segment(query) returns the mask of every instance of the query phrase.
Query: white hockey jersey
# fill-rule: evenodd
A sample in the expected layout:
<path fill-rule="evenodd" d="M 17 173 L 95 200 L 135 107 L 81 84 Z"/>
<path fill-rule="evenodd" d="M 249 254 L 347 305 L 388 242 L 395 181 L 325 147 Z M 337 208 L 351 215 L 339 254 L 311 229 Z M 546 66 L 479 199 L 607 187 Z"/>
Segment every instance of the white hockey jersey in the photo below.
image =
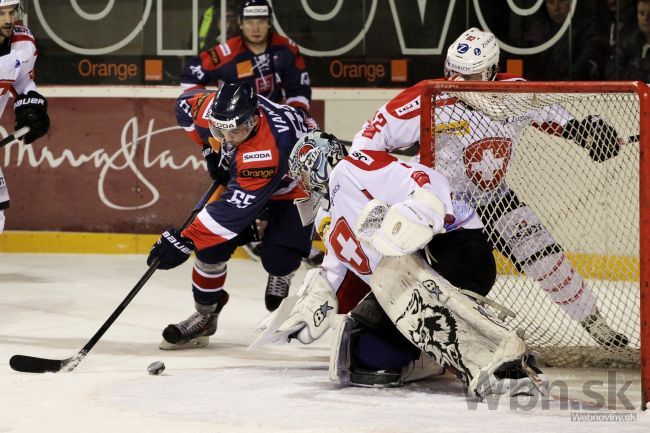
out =
<path fill-rule="evenodd" d="M 3 114 L 10 97 L 26 93 L 32 90 L 37 90 L 33 78 L 33 69 L 37 56 L 37 52 L 34 39 L 29 29 L 23 26 L 15 25 L 13 29 L 12 37 L 8 44 L 9 52 L 0 56 L 0 117 Z M 1 168 L 0 169 L 0 213 L 9 206 L 9 195 Z M 6 50 L 6 41 L 0 48 Z M 0 232 L 2 232 L 2 227 L 0 224 Z"/>
<path fill-rule="evenodd" d="M 0 115 L 2 115 L 10 97 L 26 93 L 32 90 L 36 90 L 36 86 L 33 79 L 33 70 L 37 56 L 37 52 L 34 37 L 28 28 L 20 25 L 15 25 L 12 34 L 9 53 L 0 56 Z"/>
<path fill-rule="evenodd" d="M 315 223 L 328 251 L 322 265 L 326 269 L 328 280 L 335 291 L 340 285 L 348 269 L 367 282 L 382 257 L 357 239 L 354 233 L 354 229 L 357 219 L 368 202 L 374 198 L 378 199 L 389 205 L 404 201 L 418 186 L 426 189 L 437 195 L 446 207 L 447 220 L 451 222 L 456 217 L 452 203 L 450 186 L 445 177 L 430 168 L 414 162 L 403 162 L 384 151 L 353 151 L 336 166 L 330 176 L 330 206 L 329 211 L 321 209 L 318 214 Z"/>
<path fill-rule="evenodd" d="M 435 169 L 448 178 L 455 196 L 474 207 L 500 198 L 509 190 L 504 180 L 508 165 L 512 158 L 517 141 L 527 126 L 532 125 L 556 124 L 561 127 L 573 116 L 557 104 L 500 120 L 494 120 L 479 112 L 470 109 L 455 98 L 449 97 L 436 102 L 436 126 Z M 352 151 L 364 149 L 389 151 L 410 146 L 420 141 L 420 94 L 425 82 L 421 82 L 403 91 L 379 109 L 372 120 L 366 122 L 353 139 Z M 498 81 L 521 81 L 522 79 L 504 74 L 498 74 Z"/>

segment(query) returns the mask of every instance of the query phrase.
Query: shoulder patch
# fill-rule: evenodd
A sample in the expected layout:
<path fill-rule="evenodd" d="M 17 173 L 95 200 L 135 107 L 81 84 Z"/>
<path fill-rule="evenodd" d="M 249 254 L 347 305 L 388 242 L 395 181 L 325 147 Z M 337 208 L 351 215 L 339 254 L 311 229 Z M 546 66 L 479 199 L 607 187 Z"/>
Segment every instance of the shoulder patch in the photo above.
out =
<path fill-rule="evenodd" d="M 206 100 L 210 95 L 211 94 L 206 92 L 201 94 L 192 101 L 191 106 L 192 106 L 191 111 L 191 115 L 194 120 L 198 119 L 199 112 L 203 106 Z"/>
<path fill-rule="evenodd" d="M 216 66 L 220 63 L 220 59 L 216 49 L 214 47 L 207 49 L 206 52 L 210 60 L 214 66 Z"/>
<path fill-rule="evenodd" d="M 232 51 L 227 43 L 224 42 L 217 47 L 222 54 L 226 57 L 232 54 Z"/>

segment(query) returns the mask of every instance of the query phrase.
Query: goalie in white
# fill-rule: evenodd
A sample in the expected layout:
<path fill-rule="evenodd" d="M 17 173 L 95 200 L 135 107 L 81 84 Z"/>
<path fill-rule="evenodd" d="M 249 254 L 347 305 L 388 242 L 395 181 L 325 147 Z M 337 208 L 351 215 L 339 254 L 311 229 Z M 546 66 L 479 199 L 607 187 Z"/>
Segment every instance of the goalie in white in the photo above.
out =
<path fill-rule="evenodd" d="M 441 366 L 448 367 L 467 383 L 471 393 L 481 396 L 491 393 L 531 393 L 535 388 L 528 375 L 538 376 L 525 343 L 464 293 L 483 299 L 495 281 L 495 266 L 490 245 L 473 210 L 459 201 L 452 203 L 449 182 L 437 172 L 418 163 L 404 163 L 384 151 L 356 151 L 346 157 L 343 146 L 333 136 L 314 130 L 298 141 L 291 154 L 289 173 L 312 198 L 306 210 L 314 210 L 320 203 L 316 224 L 328 250 L 322 269 L 311 270 L 305 278 L 297 303 L 283 323 L 271 323 L 272 341 L 295 338 L 306 344 L 323 335 L 331 325 L 335 328 L 330 364 L 330 378 L 339 384 L 365 386 L 397 386 L 423 373 L 442 373 Z M 287 316 L 283 309 L 291 306 L 286 299 L 276 313 L 274 322 Z M 359 295 L 367 293 L 369 283 L 373 291 L 357 304 Z M 408 280 L 406 285 L 393 284 L 393 278 Z M 422 259 L 428 255 L 432 268 Z M 304 223 L 311 222 L 307 211 Z M 466 290 L 462 292 L 448 282 Z"/>
<path fill-rule="evenodd" d="M 596 295 L 573 267 L 560 246 L 537 216 L 531 207 L 521 201 L 505 182 L 507 162 L 512 156 L 517 140 L 526 128 L 531 125 L 551 134 L 572 140 L 585 149 L 593 161 L 602 162 L 619 154 L 621 141 L 613 127 L 597 116 L 588 116 L 582 120 L 577 119 L 558 104 L 534 110 L 519 116 L 496 120 L 484 116 L 456 98 L 449 97 L 436 100 L 436 169 L 449 179 L 453 193 L 474 207 L 481 218 L 495 247 L 529 277 L 537 281 L 553 302 L 584 327 L 600 345 L 623 347 L 629 343 L 626 336 L 611 329 L 598 311 Z M 367 122 L 354 137 L 352 151 L 365 149 L 391 151 L 409 147 L 420 140 L 420 95 L 425 81 L 403 91 L 379 109 L 372 120 Z M 495 35 L 472 28 L 465 32 L 449 47 L 445 65 L 445 77 L 450 80 L 523 81 L 519 77 L 498 73 L 499 49 Z M 498 158 L 506 163 L 489 163 Z"/>

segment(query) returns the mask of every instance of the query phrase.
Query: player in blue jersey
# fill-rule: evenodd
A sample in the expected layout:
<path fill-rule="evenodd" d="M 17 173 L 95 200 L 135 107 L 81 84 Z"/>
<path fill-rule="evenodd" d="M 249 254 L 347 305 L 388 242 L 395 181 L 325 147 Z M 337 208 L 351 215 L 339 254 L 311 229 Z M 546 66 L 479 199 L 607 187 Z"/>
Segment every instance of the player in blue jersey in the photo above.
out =
<path fill-rule="evenodd" d="M 287 175 L 289 154 L 297 140 L 308 131 L 307 122 L 302 111 L 286 105 L 278 105 L 257 94 L 249 84 L 224 84 L 218 93 L 210 92 L 191 94 L 179 98 L 177 113 L 180 126 L 219 147 L 219 170 L 226 188 L 217 200 L 210 203 L 201 211 L 190 226 L 181 233 L 173 228 L 167 229 L 152 249 L 147 262 L 151 263 L 157 257 L 161 260 L 160 269 L 171 269 L 185 262 L 193 250 L 196 255 L 192 275 L 192 288 L 196 310 L 187 320 L 168 326 L 163 333 L 162 349 L 172 349 L 205 346 L 216 329 L 218 315 L 228 300 L 228 293 L 224 290 L 227 264 L 236 247 L 250 241 L 247 228 L 252 224 L 263 209 L 268 209 L 268 224 L 264 235 L 261 261 L 269 276 L 265 299 L 268 310 L 275 309 L 288 293 L 289 283 L 302 258 L 310 253 L 312 226 L 304 227 L 292 200 L 306 196 Z"/>
<path fill-rule="evenodd" d="M 188 91 L 198 87 L 203 88 L 208 84 L 220 85 L 221 83 L 244 82 L 253 86 L 258 94 L 274 102 L 283 103 L 308 111 L 311 98 L 310 78 L 304 61 L 295 42 L 272 31 L 272 8 L 266 0 L 243 0 L 239 7 L 238 16 L 241 35 L 229 39 L 225 42 L 201 52 L 199 56 L 190 59 L 186 65 L 181 76 L 181 86 Z"/>

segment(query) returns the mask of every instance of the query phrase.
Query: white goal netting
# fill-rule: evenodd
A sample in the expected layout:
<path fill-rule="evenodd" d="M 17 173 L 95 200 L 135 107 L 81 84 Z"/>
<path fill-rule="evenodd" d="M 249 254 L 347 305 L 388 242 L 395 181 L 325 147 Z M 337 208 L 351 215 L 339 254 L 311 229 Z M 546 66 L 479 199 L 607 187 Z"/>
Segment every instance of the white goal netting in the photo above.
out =
<path fill-rule="evenodd" d="M 634 365 L 639 363 L 640 334 L 639 327 L 639 150 L 638 138 L 640 117 L 639 98 L 633 93 L 523 93 L 454 91 L 433 94 L 430 149 L 434 167 L 449 177 L 455 194 L 477 207 L 497 250 L 498 279 L 489 297 L 518 313 L 510 325 L 524 330 L 528 341 L 548 365 Z M 596 311 L 605 327 L 593 331 L 602 335 L 610 330 L 627 340 L 627 345 L 615 338 L 616 345 L 608 345 L 605 338 L 600 342 L 581 325 L 587 315 Z M 567 121 L 576 128 L 561 137 L 562 126 L 567 130 Z M 429 109 L 425 100 L 423 110 Z"/>

